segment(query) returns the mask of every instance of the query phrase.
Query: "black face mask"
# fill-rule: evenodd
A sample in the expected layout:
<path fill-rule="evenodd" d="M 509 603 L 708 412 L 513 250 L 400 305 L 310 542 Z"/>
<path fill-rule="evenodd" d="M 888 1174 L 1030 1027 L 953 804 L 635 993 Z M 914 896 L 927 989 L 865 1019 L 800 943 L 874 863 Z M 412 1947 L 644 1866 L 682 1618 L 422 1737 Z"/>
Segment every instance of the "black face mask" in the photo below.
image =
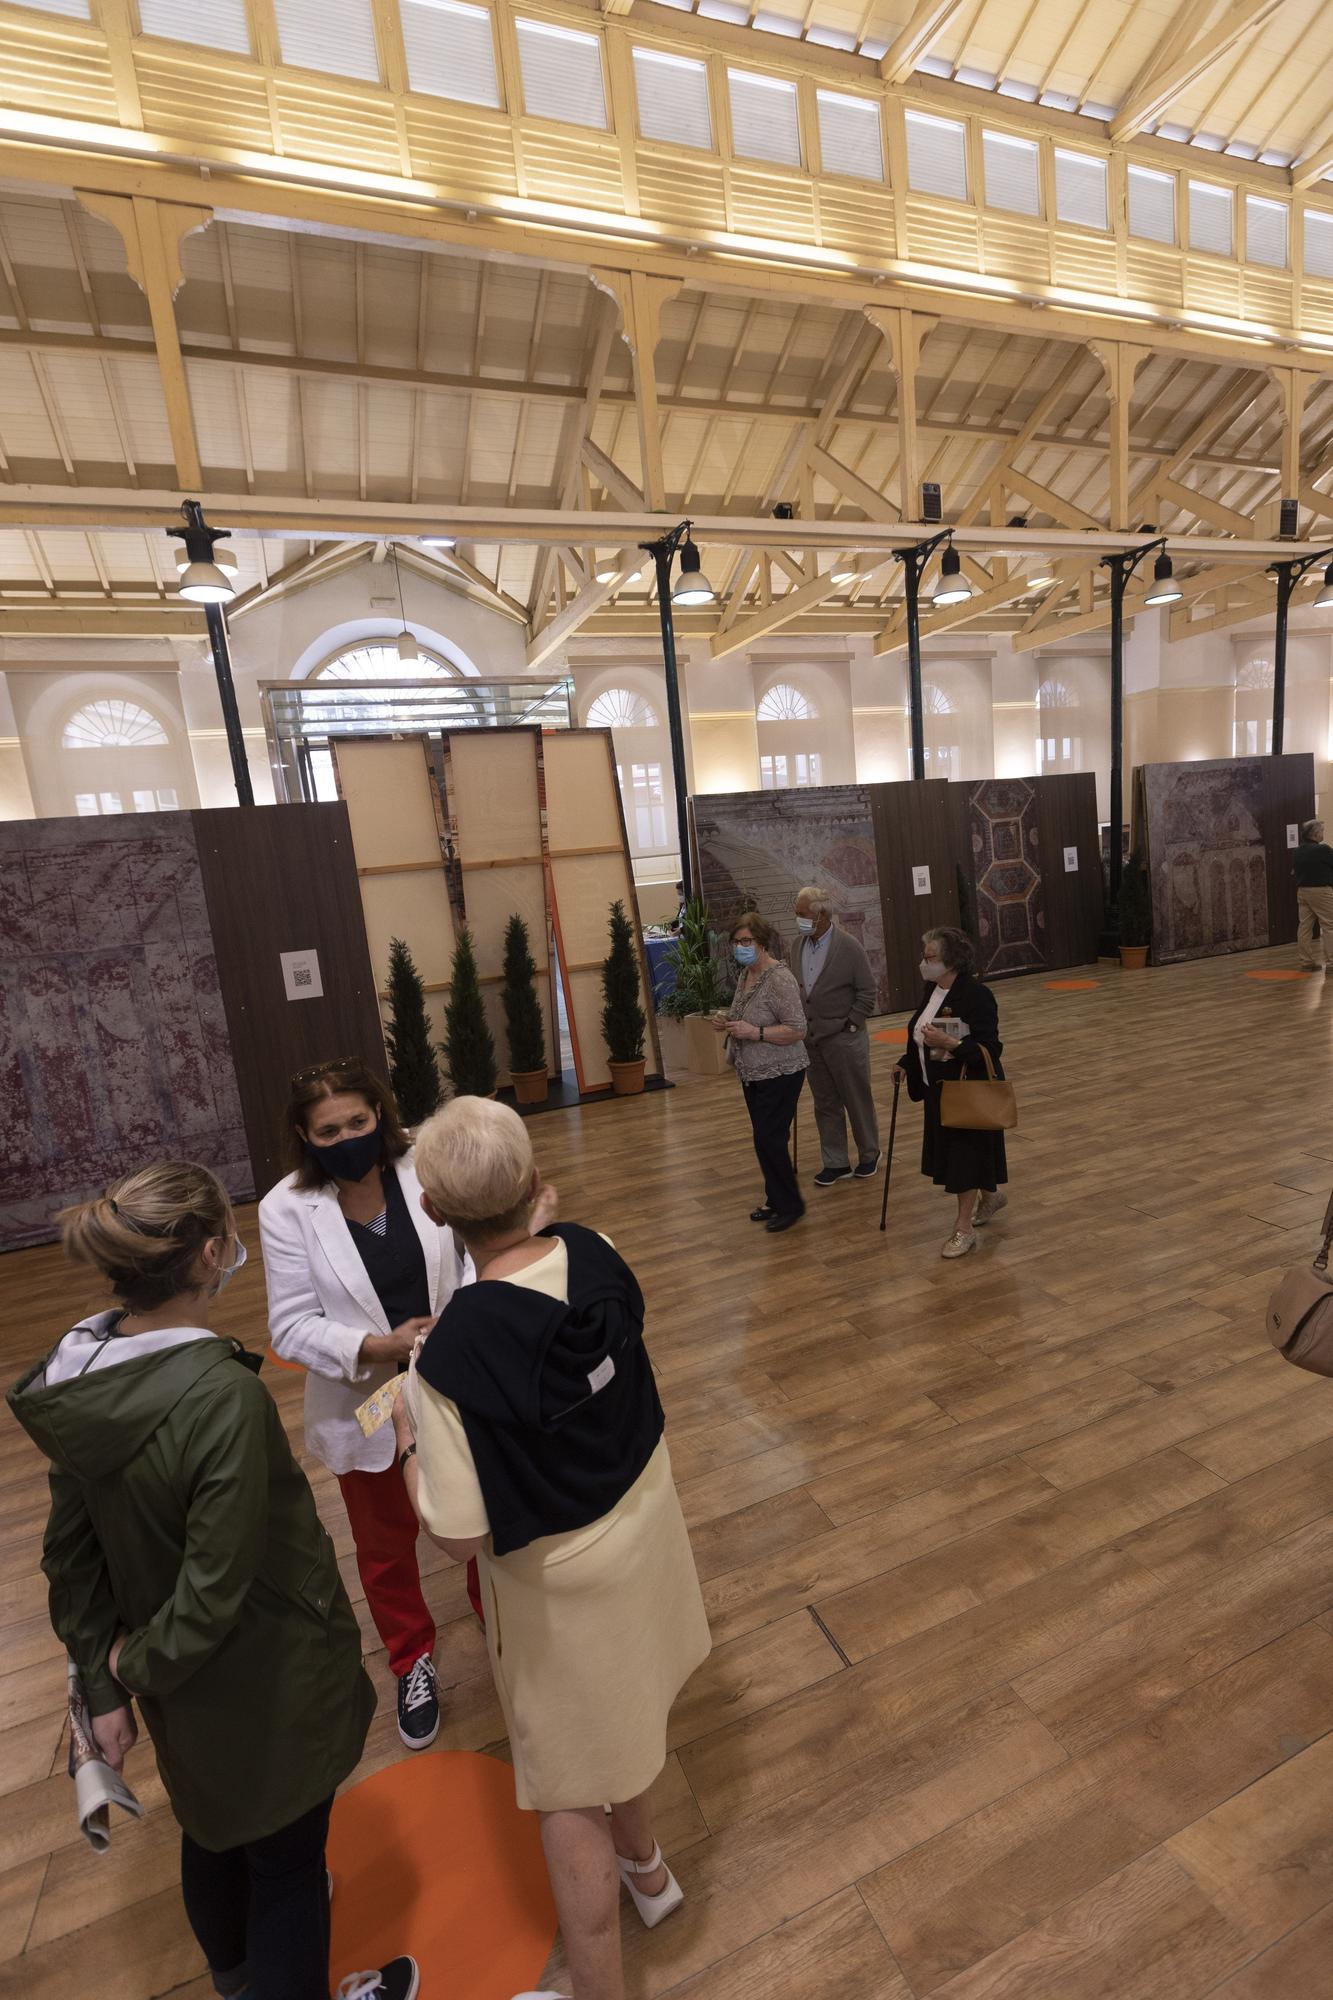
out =
<path fill-rule="evenodd" d="M 379 1161 L 382 1149 L 381 1124 L 377 1117 L 374 1127 L 369 1132 L 320 1147 L 307 1139 L 307 1149 L 326 1174 L 338 1180 L 358 1181 L 364 1178 Z"/>

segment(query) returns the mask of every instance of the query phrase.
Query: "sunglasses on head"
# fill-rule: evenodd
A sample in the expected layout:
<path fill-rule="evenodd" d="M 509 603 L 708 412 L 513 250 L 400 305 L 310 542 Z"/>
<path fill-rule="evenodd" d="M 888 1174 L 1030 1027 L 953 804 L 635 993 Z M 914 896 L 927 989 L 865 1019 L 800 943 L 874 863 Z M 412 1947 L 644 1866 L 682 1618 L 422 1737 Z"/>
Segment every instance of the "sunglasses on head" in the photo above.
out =
<path fill-rule="evenodd" d="M 316 1064 L 294 1073 L 291 1078 L 291 1087 L 298 1087 L 322 1077 L 357 1066 L 357 1058 L 349 1056 L 332 1059 Z"/>

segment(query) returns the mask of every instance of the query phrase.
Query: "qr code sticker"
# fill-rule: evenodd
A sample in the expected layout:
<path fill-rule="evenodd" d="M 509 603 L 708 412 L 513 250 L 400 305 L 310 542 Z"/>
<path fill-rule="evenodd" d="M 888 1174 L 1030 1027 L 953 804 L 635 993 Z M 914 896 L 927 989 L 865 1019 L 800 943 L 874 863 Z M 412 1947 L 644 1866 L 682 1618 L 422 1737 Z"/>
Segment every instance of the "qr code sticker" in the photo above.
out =
<path fill-rule="evenodd" d="M 311 969 L 307 966 L 298 966 L 293 969 L 293 984 L 297 987 L 310 987 L 313 983 L 313 975 Z"/>

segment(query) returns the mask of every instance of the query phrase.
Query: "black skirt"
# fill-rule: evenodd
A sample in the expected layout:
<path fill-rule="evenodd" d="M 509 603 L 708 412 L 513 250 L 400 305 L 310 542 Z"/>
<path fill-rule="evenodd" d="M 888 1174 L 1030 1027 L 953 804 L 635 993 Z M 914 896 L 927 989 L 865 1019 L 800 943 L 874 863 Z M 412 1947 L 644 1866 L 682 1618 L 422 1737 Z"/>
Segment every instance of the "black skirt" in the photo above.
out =
<path fill-rule="evenodd" d="M 924 1105 L 922 1174 L 955 1196 L 975 1189 L 991 1193 L 1008 1181 L 1004 1133 L 943 1128 L 940 1121 L 941 1085 L 933 1081 L 928 1085 Z"/>

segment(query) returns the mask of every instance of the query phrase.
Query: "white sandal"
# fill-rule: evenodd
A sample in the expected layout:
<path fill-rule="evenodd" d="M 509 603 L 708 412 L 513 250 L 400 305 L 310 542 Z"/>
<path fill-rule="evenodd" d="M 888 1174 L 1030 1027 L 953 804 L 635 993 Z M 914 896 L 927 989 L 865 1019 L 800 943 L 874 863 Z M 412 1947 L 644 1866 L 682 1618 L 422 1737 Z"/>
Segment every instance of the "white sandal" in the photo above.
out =
<path fill-rule="evenodd" d="M 642 1863 L 616 1854 L 616 1858 L 622 1880 L 645 1926 L 652 1929 L 680 1907 L 684 1900 L 683 1893 L 670 1870 L 666 1868 L 666 1885 L 658 1894 L 644 1894 L 635 1885 L 635 1877 L 650 1876 L 665 1865 L 659 1844 L 655 1842 L 652 1856 Z"/>

